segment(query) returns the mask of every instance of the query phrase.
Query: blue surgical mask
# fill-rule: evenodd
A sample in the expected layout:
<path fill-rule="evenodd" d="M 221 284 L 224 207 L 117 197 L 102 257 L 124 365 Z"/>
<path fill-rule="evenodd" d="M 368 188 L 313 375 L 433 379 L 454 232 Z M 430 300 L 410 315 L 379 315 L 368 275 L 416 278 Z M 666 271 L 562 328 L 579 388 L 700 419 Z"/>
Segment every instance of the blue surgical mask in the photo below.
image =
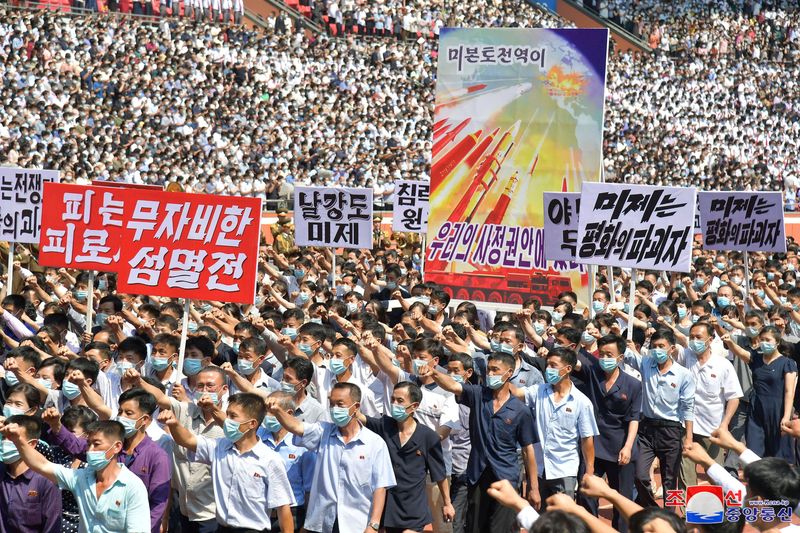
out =
<path fill-rule="evenodd" d="M 195 322 L 190 321 L 187 325 L 187 331 L 192 333 L 196 332 L 198 328 L 198 324 Z"/>
<path fill-rule="evenodd" d="M 2 411 L 4 417 L 8 418 L 12 416 L 19 415 L 24 415 L 24 410 L 9 405 L 5 405 Z"/>
<path fill-rule="evenodd" d="M 348 314 L 351 315 L 357 314 L 359 310 L 359 308 L 358 304 L 352 302 L 348 302 L 346 305 Z"/>
<path fill-rule="evenodd" d="M 256 371 L 256 367 L 254 365 L 251 361 L 239 358 L 237 362 L 237 368 L 239 372 L 243 375 L 247 376 L 251 375 Z"/>
<path fill-rule="evenodd" d="M 759 328 L 750 326 L 749 326 L 745 328 L 745 332 L 748 337 L 752 338 L 758 335 L 759 331 Z"/>
<path fill-rule="evenodd" d="M 412 360 L 414 373 L 418 375 L 421 368 L 427 365 L 427 361 L 426 360 L 418 359 L 414 359 Z"/>
<path fill-rule="evenodd" d="M 48 389 L 52 389 L 52 381 L 48 379 L 44 378 L 40 378 L 36 380 L 44 387 Z"/>
<path fill-rule="evenodd" d="M 88 291 L 84 290 L 77 290 L 72 292 L 75 298 L 78 302 L 83 302 L 87 300 L 88 296 Z"/>
<path fill-rule="evenodd" d="M 283 381 L 281 381 L 281 388 L 282 392 L 293 395 L 296 394 L 296 385 Z"/>
<path fill-rule="evenodd" d="M 310 344 L 304 343 L 299 343 L 297 347 L 298 347 L 299 352 L 300 351 L 304 354 L 309 357 L 313 354 L 314 350 L 312 346 Z"/>
<path fill-rule="evenodd" d="M 623 306 L 623 312 L 628 313 L 629 313 L 630 309 L 630 305 L 628 303 L 624 303 Z"/>
<path fill-rule="evenodd" d="M 536 334 L 540 336 L 544 335 L 544 334 L 546 330 L 545 326 L 541 323 L 537 321 L 533 323 L 533 327 Z"/>
<path fill-rule="evenodd" d="M 514 355 L 514 350 L 512 346 L 510 344 L 501 342 L 499 347 L 499 351 L 506 354 L 510 355 Z"/>
<path fill-rule="evenodd" d="M 155 357 L 151 359 L 151 365 L 154 370 L 159 372 L 163 371 L 167 369 L 169 365 L 169 358 Z"/>
<path fill-rule="evenodd" d="M 696 339 L 691 339 L 688 344 L 690 349 L 696 354 L 700 354 L 706 351 L 707 343 L 704 341 Z"/>
<path fill-rule="evenodd" d="M 406 420 L 410 415 L 407 411 L 406 407 L 392 403 L 391 408 L 391 417 L 399 422 Z"/>
<path fill-rule="evenodd" d="M 704 287 L 706 283 L 705 279 L 701 278 L 698 278 L 694 280 L 694 286 L 699 289 Z"/>
<path fill-rule="evenodd" d="M 545 378 L 547 383 L 552 384 L 556 384 L 561 381 L 562 377 L 559 369 L 551 368 L 545 368 Z"/>
<path fill-rule="evenodd" d="M 307 303 L 310 299 L 311 297 L 308 293 L 302 292 L 300 292 L 297 297 L 299 301 L 303 304 Z"/>
<path fill-rule="evenodd" d="M 309 322 L 321 325 L 322 323 L 322 319 L 320 318 L 311 318 L 309 321 Z"/>
<path fill-rule="evenodd" d="M 592 302 L 592 309 L 593 309 L 595 313 L 599 313 L 603 312 L 605 308 L 605 304 L 602 302 L 596 300 Z"/>
<path fill-rule="evenodd" d="M 64 395 L 68 400 L 72 400 L 78 397 L 81 393 L 79 387 L 70 381 L 64 380 L 62 384 L 62 391 Z"/>
<path fill-rule="evenodd" d="M 264 419 L 263 424 L 262 424 L 265 429 L 271 433 L 275 433 L 281 430 L 281 425 L 277 418 L 271 415 L 267 415 Z"/>
<path fill-rule="evenodd" d="M 652 348 L 649 350 L 649 354 L 656 359 L 659 364 L 666 362 L 669 356 L 668 355 L 667 350 L 660 348 Z"/>
<path fill-rule="evenodd" d="M 678 307 L 678 315 L 680 319 L 681 319 L 685 318 L 688 313 L 687 309 L 683 307 Z"/>
<path fill-rule="evenodd" d="M 101 470 L 109 464 L 111 460 L 105 457 L 110 449 L 109 450 L 103 451 L 86 451 L 86 467 L 91 471 L 96 471 Z"/>
<path fill-rule="evenodd" d="M 204 392 L 203 395 L 207 395 L 213 404 L 217 405 L 219 402 L 219 398 L 218 393 L 214 392 Z"/>
<path fill-rule="evenodd" d="M 202 360 L 198 359 L 194 359 L 186 358 L 183 365 L 183 373 L 189 376 L 193 376 L 199 373 L 202 368 Z"/>
<path fill-rule="evenodd" d="M 102 291 L 106 291 L 108 288 L 107 279 L 105 278 L 100 278 L 99 280 L 98 278 L 97 286 L 98 290 Z"/>
<path fill-rule="evenodd" d="M 450 377 L 455 381 L 460 384 L 462 384 L 465 382 L 464 377 L 458 374 L 450 374 Z"/>
<path fill-rule="evenodd" d="M 229 418 L 227 418 L 224 423 L 223 427 L 223 431 L 226 438 L 231 441 L 236 442 L 244 436 L 244 432 L 239 429 L 242 423 L 233 420 Z"/>
<path fill-rule="evenodd" d="M 350 407 L 340 407 L 330 407 L 330 415 L 331 419 L 337 426 L 342 427 L 347 425 L 353 417 L 349 413 Z"/>
<path fill-rule="evenodd" d="M 17 377 L 14 373 L 10 371 L 6 371 L 4 379 L 7 385 L 11 387 L 15 386 L 19 383 L 19 379 Z"/>
<path fill-rule="evenodd" d="M 288 327 L 284 327 L 281 331 L 282 334 L 288 337 L 292 340 L 294 340 L 297 336 L 297 330 L 296 328 Z"/>
<path fill-rule="evenodd" d="M 582 334 L 582 340 L 583 344 L 590 345 L 596 341 L 594 340 L 596 340 L 594 336 L 588 332 L 584 331 Z"/>
<path fill-rule="evenodd" d="M 691 321 L 693 324 L 697 322 L 699 319 L 699 315 L 693 314 L 691 316 Z"/>
<path fill-rule="evenodd" d="M 720 270 L 725 270 L 727 265 L 726 264 L 721 262 L 716 262 L 718 263 L 715 263 L 716 268 Z"/>
<path fill-rule="evenodd" d="M 775 344 L 766 341 L 762 341 L 759 346 L 762 354 L 767 356 L 771 355 L 775 353 L 777 349 Z"/>
<path fill-rule="evenodd" d="M 386 286 L 387 289 L 391 291 L 397 289 L 397 283 L 393 281 L 387 281 Z"/>
<path fill-rule="evenodd" d="M 0 460 L 5 464 L 10 464 L 14 463 L 19 460 L 20 456 L 15 444 L 11 441 L 7 439 L 3 439 L 0 443 Z"/>
<path fill-rule="evenodd" d="M 121 376 L 129 369 L 133 369 L 135 365 L 133 363 L 126 361 L 121 361 L 116 363 L 116 369 L 117 373 Z"/>
<path fill-rule="evenodd" d="M 666 324 L 670 324 L 670 325 L 674 323 L 674 318 L 673 320 L 672 316 L 662 316 L 663 319 Z"/>
<path fill-rule="evenodd" d="M 439 306 L 435 305 L 429 305 L 428 309 L 428 313 L 431 315 L 436 315 L 438 314 L 440 310 Z"/>
<path fill-rule="evenodd" d="M 775 276 L 775 273 L 773 272 L 768 272 L 767 275 L 768 280 L 774 280 Z"/>
<path fill-rule="evenodd" d="M 301 269 L 294 269 L 293 272 L 294 277 L 298 279 L 302 278 L 305 274 L 305 271 Z"/>
<path fill-rule="evenodd" d="M 496 390 L 502 387 L 504 383 L 503 375 L 487 375 L 486 382 L 487 386 L 491 389 Z"/>
<path fill-rule="evenodd" d="M 335 358 L 331 358 L 329 362 L 330 369 L 337 377 L 345 372 L 347 368 L 344 363 L 342 359 Z"/>
<path fill-rule="evenodd" d="M 730 304 L 730 299 L 727 297 L 723 296 L 719 296 L 717 299 L 717 303 L 719 308 L 723 308 L 729 306 Z"/>
<path fill-rule="evenodd" d="M 109 317 L 110 316 L 106 313 L 96 313 L 95 316 L 95 321 L 96 325 L 101 326 L 105 325 Z"/>
<path fill-rule="evenodd" d="M 563 314 L 559 312 L 555 311 L 551 312 L 552 321 L 555 325 L 556 324 L 560 323 L 563 319 Z"/>
<path fill-rule="evenodd" d="M 603 357 L 599 359 L 599 364 L 603 371 L 607 372 L 611 372 L 618 367 L 618 360 L 615 358 L 609 358 Z"/>
<path fill-rule="evenodd" d="M 240 341 L 234 341 L 231 346 L 234 353 L 238 354 L 240 349 L 241 343 Z"/>
<path fill-rule="evenodd" d="M 122 424 L 125 430 L 125 437 L 129 438 L 135 434 L 137 430 L 136 425 L 139 419 L 133 420 L 119 415 L 115 417 L 115 420 Z"/>
<path fill-rule="evenodd" d="M 499 352 L 501 343 L 498 341 L 494 339 L 490 339 L 489 342 L 490 346 L 490 350 L 493 352 Z"/>

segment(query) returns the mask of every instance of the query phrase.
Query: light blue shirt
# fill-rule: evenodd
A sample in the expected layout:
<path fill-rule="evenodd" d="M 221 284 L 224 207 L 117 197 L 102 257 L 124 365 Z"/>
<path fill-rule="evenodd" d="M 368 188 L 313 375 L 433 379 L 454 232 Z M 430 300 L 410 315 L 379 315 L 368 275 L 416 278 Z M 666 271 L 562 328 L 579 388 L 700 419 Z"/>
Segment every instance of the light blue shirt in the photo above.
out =
<path fill-rule="evenodd" d="M 318 453 L 310 497 L 311 501 L 304 526 L 307 530 L 324 532 L 331 531 L 337 518 L 340 533 L 363 533 L 368 526 L 373 494 L 379 488 L 389 488 L 397 485 L 387 446 L 381 437 L 364 427 L 348 443 L 344 442 L 337 426 L 328 422 L 318 422 L 313 424 L 304 423 L 304 436 L 293 439 L 295 443 Z"/>
<path fill-rule="evenodd" d="M 240 454 L 233 442 L 225 438 L 213 439 L 197 435 L 197 449 L 194 454 L 189 453 L 189 460 L 211 465 L 211 471 L 214 487 L 217 521 L 227 527 L 263 530 L 271 528 L 270 511 L 284 505 L 294 506 L 295 502 L 292 489 L 281 457 L 260 441 L 249 451 Z"/>
<path fill-rule="evenodd" d="M 659 371 L 658 364 L 655 358 L 627 352 L 624 360 L 639 370 L 642 376 L 643 390 L 642 413 L 644 417 L 679 422 L 692 421 L 694 417 L 695 383 L 690 371 L 674 361 L 667 372 L 663 374 Z"/>
<path fill-rule="evenodd" d="M 287 433 L 281 441 L 276 444 L 273 434 L 262 427 L 258 430 L 258 435 L 265 444 L 282 458 L 294 495 L 297 505 L 302 506 L 305 502 L 305 493 L 310 493 L 316 459 L 316 453 L 294 444 L 291 433 Z"/>
<path fill-rule="evenodd" d="M 113 484 L 102 493 L 99 500 L 96 496 L 96 481 L 95 472 L 88 469 L 71 469 L 56 464 L 54 474 L 61 489 L 71 490 L 78 505 L 80 516 L 80 533 L 150 533 L 150 511 L 148 501 L 148 494 L 143 482 L 123 465 L 120 465 L 120 472 Z"/>
<path fill-rule="evenodd" d="M 567 477 L 577 477 L 579 467 L 580 439 L 591 437 L 599 434 L 594 414 L 594 408 L 591 401 L 573 385 L 565 397 L 557 405 L 551 384 L 541 384 L 524 388 L 526 404 L 532 409 L 539 442 L 536 447 L 537 453 L 541 448 L 541 457 L 536 457 L 540 475 L 549 480 Z"/>

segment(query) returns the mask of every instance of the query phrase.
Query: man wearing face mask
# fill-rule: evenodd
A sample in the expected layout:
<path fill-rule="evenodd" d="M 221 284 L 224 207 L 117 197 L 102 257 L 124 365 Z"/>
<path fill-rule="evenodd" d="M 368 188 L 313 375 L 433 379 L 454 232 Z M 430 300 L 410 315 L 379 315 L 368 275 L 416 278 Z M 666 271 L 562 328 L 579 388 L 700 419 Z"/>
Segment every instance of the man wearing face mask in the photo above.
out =
<path fill-rule="evenodd" d="M 607 290 L 601 289 L 602 290 L 597 290 L 593 293 L 592 304 L 592 309 L 593 315 L 596 315 L 605 312 L 610 301 L 610 295 Z"/>
<path fill-rule="evenodd" d="M 223 369 L 230 368 L 229 375 L 232 382 L 232 393 L 243 391 L 250 391 L 254 388 L 271 391 L 280 390 L 280 383 L 268 375 L 260 366 L 267 357 L 267 343 L 262 337 L 252 337 L 243 340 L 240 346 L 236 366 L 236 371 L 233 371 L 233 366 L 228 363 L 223 364 Z"/>
<path fill-rule="evenodd" d="M 7 438 L 0 441 L 0 485 L 0 531 L 5 532 L 32 533 L 36 532 L 49 533 L 56 533 L 61 531 L 62 498 L 57 486 L 39 473 L 31 469 L 21 458 L 16 446 L 12 440 Z M 19 427 L 21 439 L 35 449 L 41 435 L 42 423 L 38 417 L 15 415 L 7 418 L 4 423 L 8 426 L 15 425 Z"/>
<path fill-rule="evenodd" d="M 91 423 L 86 429 L 89 443 L 86 455 L 86 469 L 73 469 L 51 463 L 29 444 L 25 430 L 20 425 L 12 423 L 1 426 L 0 431 L 4 438 L 14 443 L 22 460 L 31 470 L 40 474 L 61 488 L 73 492 L 78 505 L 81 520 L 87 529 L 101 533 L 125 531 L 129 533 L 145 533 L 150 531 L 147 491 L 142 481 L 116 459 L 122 448 L 124 430 L 121 424 L 115 421 L 100 421 Z M 101 490 L 102 498 L 97 499 L 97 489 Z"/>
<path fill-rule="evenodd" d="M 593 439 L 598 433 L 593 406 L 589 399 L 573 385 L 570 375 L 577 363 L 576 354 L 572 349 L 556 348 L 547 354 L 546 384 L 512 389 L 512 393 L 520 400 L 524 400 L 533 413 L 540 443 L 535 448 L 541 447 L 542 461 L 536 461 L 540 465 L 539 478 L 539 488 L 542 502 L 555 493 L 564 493 L 574 499 L 578 482 L 579 448 L 582 453 L 587 475 L 593 475 L 595 458 Z"/>
<path fill-rule="evenodd" d="M 390 529 L 421 531 L 433 519 L 425 494 L 425 487 L 429 474 L 443 496 L 443 514 L 445 523 L 452 521 L 455 513 L 449 497 L 449 488 L 439 436 L 435 431 L 417 422 L 413 416 L 422 401 L 422 392 L 418 386 L 407 381 L 396 384 L 392 393 L 390 417 L 374 418 L 358 414 L 359 421 L 372 431 L 381 436 L 386 443 L 394 466 L 397 485 L 388 491 L 383 526 Z"/>
<path fill-rule="evenodd" d="M 420 377 L 431 376 L 440 387 L 455 394 L 459 403 L 470 408 L 469 422 L 472 450 L 469 456 L 466 475 L 468 486 L 467 531 L 474 533 L 485 532 L 506 533 L 512 529 L 516 518 L 514 511 L 505 508 L 488 498 L 486 492 L 491 483 L 505 478 L 515 485 L 519 485 L 521 467 L 516 449 L 521 447 L 529 491 L 528 500 L 537 508 L 540 503 L 536 463 L 533 446 L 534 437 L 531 410 L 511 393 L 509 380 L 516 362 L 512 356 L 501 353 L 494 353 L 488 358 L 486 386 L 458 382 L 448 375 L 426 365 L 420 371 Z"/>
<path fill-rule="evenodd" d="M 508 325 L 495 328 L 500 330 L 498 351 L 513 356 L 515 360 L 515 366 L 514 371 L 509 381 L 515 386 L 522 387 L 538 384 L 544 384 L 544 379 L 542 373 L 524 360 L 523 357 L 526 348 L 524 331 L 517 326 L 509 324 Z"/>
<path fill-rule="evenodd" d="M 196 435 L 212 439 L 224 437 L 222 410 L 226 409 L 228 392 L 225 374 L 218 367 L 209 366 L 199 372 L 195 391 L 199 398 L 197 402 L 181 401 L 167 395 L 142 379 L 133 379 L 132 383 L 135 387 L 139 386 L 155 396 L 159 409 L 172 411 L 180 424 Z M 189 452 L 184 446 L 176 445 L 174 449 L 174 471 L 176 481 L 173 485 L 178 493 L 182 531 L 201 533 L 213 533 L 217 531 L 216 512 L 210 466 L 191 460 Z"/>
<path fill-rule="evenodd" d="M 146 434 L 146 429 L 152 421 L 152 415 L 157 405 L 153 395 L 141 388 L 133 388 L 122 393 L 119 399 L 119 410 L 115 420 L 124 426 L 124 445 L 120 453 L 120 460 L 146 485 L 150 511 L 150 524 L 152 533 L 159 533 L 170 492 L 171 467 L 166 452 Z M 52 435 L 51 443 L 59 446 L 75 457 L 81 458 L 86 457 L 87 441 L 73 434 L 61 424 L 59 413 L 49 408 L 42 416 L 50 426 Z"/>
<path fill-rule="evenodd" d="M 317 458 L 309 500 L 315 503 L 309 507 L 304 526 L 307 532 L 329 532 L 335 529 L 342 533 L 362 533 L 368 530 L 379 531 L 388 489 L 397 485 L 388 449 L 382 438 L 361 425 L 356 417 L 360 406 L 361 392 L 358 386 L 350 383 L 337 383 L 332 388 L 329 399 L 331 422 L 304 423 L 281 408 L 276 400 L 269 400 L 268 410 L 287 430 L 298 437 L 300 445 L 317 453 Z M 340 490 L 343 485 L 350 487 L 347 491 Z"/>
<path fill-rule="evenodd" d="M 278 454 L 263 443 L 256 433 L 266 414 L 265 403 L 259 395 L 241 392 L 230 397 L 223 426 L 224 438 L 213 439 L 196 435 L 180 424 L 172 411 L 163 411 L 158 418 L 169 428 L 177 444 L 189 450 L 189 459 L 211 466 L 216 508 L 216 519 L 220 533 L 231 533 L 241 531 L 265 531 L 271 528 L 271 509 L 277 512 L 282 533 L 295 531 L 290 507 L 296 503 L 283 462 Z"/>
<path fill-rule="evenodd" d="M 594 440 L 595 457 L 594 474 L 600 477 L 607 476 L 609 485 L 627 498 L 633 499 L 634 487 L 635 465 L 633 461 L 638 454 L 636 443 L 640 417 L 642 389 L 641 382 L 634 377 L 622 371 L 622 360 L 626 345 L 624 338 L 616 335 L 606 335 L 597 340 L 599 358 L 578 354 L 580 368 L 575 371 L 585 385 L 580 389 L 596 407 L 596 418 L 598 433 Z M 620 519 L 619 513 L 615 508 L 611 525 L 622 533 L 627 532 L 627 522 Z M 596 499 L 588 499 L 592 512 L 597 516 L 598 508 Z"/>
<path fill-rule="evenodd" d="M 642 419 L 639 430 L 640 455 L 636 465 L 637 502 L 644 507 L 657 505 L 650 488 L 650 468 L 655 458 L 659 460 L 664 496 L 670 490 L 676 490 L 681 461 L 682 447 L 691 447 L 692 443 L 695 396 L 695 384 L 690 371 L 672 360 L 677 350 L 673 333 L 666 329 L 659 329 L 651 336 L 649 354 L 645 356 L 627 351 L 625 360 L 641 372 L 643 386 Z"/>
<path fill-rule="evenodd" d="M 718 429 L 728 430 L 730 422 L 738 407 L 742 392 L 732 364 L 724 357 L 713 356 L 711 352 L 711 341 L 714 331 L 709 323 L 699 322 L 692 326 L 690 331 L 689 350 L 680 350 L 676 361 L 691 372 L 696 386 L 696 400 L 694 408 L 693 432 L 692 437 L 695 444 L 703 447 L 714 461 L 721 465 L 724 460 L 724 449 L 712 443 L 710 439 L 711 433 Z M 697 485 L 696 464 L 687 458 L 683 458 L 681 470 L 681 488 Z"/>
<path fill-rule="evenodd" d="M 328 396 L 333 387 L 338 383 L 350 383 L 358 386 L 361 392 L 361 408 L 365 415 L 377 417 L 383 415 L 382 404 L 382 398 L 376 396 L 377 389 L 368 387 L 366 383 L 360 381 L 352 374 L 354 359 L 359 352 L 357 344 L 349 339 L 341 338 L 334 342 L 330 359 L 327 361 L 328 367 L 316 366 L 313 381 L 317 394 L 316 398 L 321 404 Z"/>

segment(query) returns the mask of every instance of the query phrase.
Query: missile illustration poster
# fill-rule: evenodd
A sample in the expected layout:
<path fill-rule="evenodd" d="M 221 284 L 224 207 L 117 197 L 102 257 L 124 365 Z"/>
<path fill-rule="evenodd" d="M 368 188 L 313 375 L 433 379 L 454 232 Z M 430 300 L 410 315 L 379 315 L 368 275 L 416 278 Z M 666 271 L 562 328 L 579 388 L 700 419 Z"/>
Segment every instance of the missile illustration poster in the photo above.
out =
<path fill-rule="evenodd" d="M 554 303 L 559 292 L 574 290 L 584 302 L 588 281 L 585 266 L 569 261 L 546 261 L 543 240 L 562 236 L 544 234 L 543 191 L 580 192 L 583 181 L 598 181 L 601 177 L 603 120 L 608 36 L 607 29 L 497 29 L 443 29 L 440 34 L 433 145 L 426 278 L 443 285 L 454 298 L 518 304 L 535 297 L 545 306 Z"/>

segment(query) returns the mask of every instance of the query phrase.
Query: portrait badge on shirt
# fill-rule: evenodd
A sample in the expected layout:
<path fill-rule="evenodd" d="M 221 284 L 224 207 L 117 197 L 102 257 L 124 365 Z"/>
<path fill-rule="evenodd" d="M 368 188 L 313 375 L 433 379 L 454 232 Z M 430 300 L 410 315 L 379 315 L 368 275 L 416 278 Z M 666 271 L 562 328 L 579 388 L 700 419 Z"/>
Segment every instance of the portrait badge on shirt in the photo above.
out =
<path fill-rule="evenodd" d="M 34 498 L 38 496 L 38 491 L 34 490 L 29 490 L 28 493 L 28 497 Z"/>
<path fill-rule="evenodd" d="M 712 374 L 714 373 L 710 374 L 710 377 L 716 379 L 717 375 L 716 377 L 716 374 Z"/>
<path fill-rule="evenodd" d="M 359 457 L 360 460 L 365 460 L 365 456 L 362 455 L 360 456 Z"/>
<path fill-rule="evenodd" d="M 296 455 L 290 453 L 288 456 L 289 460 L 290 458 L 291 460 L 296 459 Z"/>
<path fill-rule="evenodd" d="M 121 506 L 121 502 L 120 500 L 116 500 L 115 503 L 116 506 L 119 507 Z"/>
<path fill-rule="evenodd" d="M 505 418 L 504 421 L 507 425 L 511 425 L 513 422 L 513 420 L 509 418 Z"/>
<path fill-rule="evenodd" d="M 573 412 L 571 407 L 566 407 L 565 410 L 567 413 L 571 413 Z"/>
<path fill-rule="evenodd" d="M 673 382 L 674 383 L 670 383 L 670 386 L 673 388 L 677 388 L 677 384 Z"/>
<path fill-rule="evenodd" d="M 624 401 L 628 399 L 627 395 L 624 393 L 621 394 L 621 399 Z"/>
<path fill-rule="evenodd" d="M 422 456 L 422 454 L 421 450 L 417 450 L 416 453 L 417 456 Z"/>

